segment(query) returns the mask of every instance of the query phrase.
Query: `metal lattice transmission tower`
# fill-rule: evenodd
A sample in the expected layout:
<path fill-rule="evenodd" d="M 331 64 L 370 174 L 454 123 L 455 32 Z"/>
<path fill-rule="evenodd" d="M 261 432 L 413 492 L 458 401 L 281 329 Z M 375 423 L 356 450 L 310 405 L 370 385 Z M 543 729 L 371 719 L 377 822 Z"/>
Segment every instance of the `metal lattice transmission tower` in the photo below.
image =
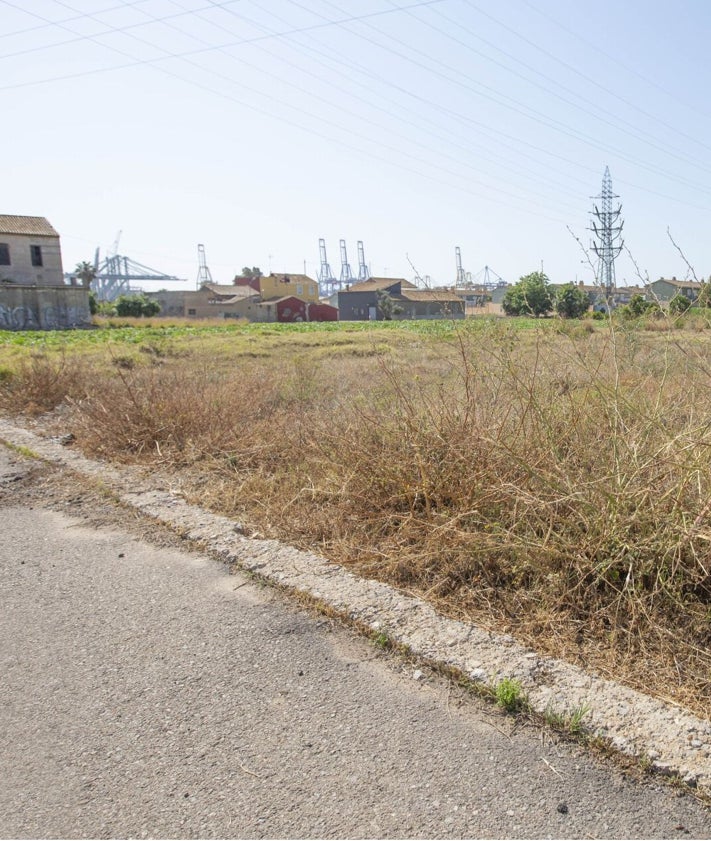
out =
<path fill-rule="evenodd" d="M 601 195 L 592 198 L 599 200 L 600 204 L 593 204 L 593 218 L 591 230 L 597 241 L 592 243 L 592 248 L 598 258 L 598 282 L 604 290 L 605 298 L 609 301 L 616 286 L 615 269 L 614 262 L 621 252 L 624 244 L 622 237 L 623 222 L 620 218 L 621 204 L 613 208 L 614 200 L 620 197 L 613 193 L 609 167 L 606 166 L 603 178 Z"/>
<path fill-rule="evenodd" d="M 197 248 L 198 252 L 198 272 L 196 284 L 196 288 L 199 290 L 202 285 L 208 283 L 213 283 L 212 275 L 206 261 L 206 254 L 204 244 L 198 244 Z"/>
<path fill-rule="evenodd" d="M 327 258 L 325 240 L 321 237 L 319 240 L 319 260 L 320 266 L 318 275 L 319 287 L 319 292 L 322 297 L 328 297 L 338 290 L 340 284 L 334 276 Z"/>
<path fill-rule="evenodd" d="M 368 279 L 370 275 L 368 267 L 365 261 L 363 241 L 357 241 L 358 267 L 358 281 L 364 281 Z"/>
<path fill-rule="evenodd" d="M 346 243 L 344 239 L 341 239 L 339 242 L 341 265 L 340 280 L 340 284 L 349 283 L 353 280 L 353 275 L 350 264 L 349 265 L 347 254 Z"/>

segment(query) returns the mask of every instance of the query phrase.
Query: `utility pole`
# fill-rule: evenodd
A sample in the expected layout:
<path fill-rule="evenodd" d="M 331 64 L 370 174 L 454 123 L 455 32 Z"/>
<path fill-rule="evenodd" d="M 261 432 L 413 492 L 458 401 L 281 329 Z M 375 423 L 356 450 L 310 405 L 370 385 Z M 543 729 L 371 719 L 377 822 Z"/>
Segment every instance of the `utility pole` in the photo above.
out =
<path fill-rule="evenodd" d="M 606 166 L 603 178 L 601 194 L 592 199 L 599 200 L 600 204 L 594 204 L 592 213 L 593 217 L 591 230 L 597 241 L 592 242 L 592 248 L 598 258 L 598 282 L 604 291 L 605 299 L 609 308 L 613 292 L 616 288 L 616 283 L 614 262 L 621 252 L 624 244 L 622 237 L 623 222 L 620 218 L 621 204 L 613 209 L 613 201 L 620 197 L 613 193 L 609 167 Z"/>

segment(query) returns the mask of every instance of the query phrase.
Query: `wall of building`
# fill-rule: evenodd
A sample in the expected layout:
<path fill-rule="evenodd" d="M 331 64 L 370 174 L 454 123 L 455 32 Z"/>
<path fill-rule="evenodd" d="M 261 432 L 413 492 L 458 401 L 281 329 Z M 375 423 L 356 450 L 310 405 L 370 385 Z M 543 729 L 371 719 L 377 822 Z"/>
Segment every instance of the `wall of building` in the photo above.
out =
<path fill-rule="evenodd" d="M 310 303 L 308 311 L 309 320 L 322 322 L 327 321 L 339 321 L 339 312 L 337 307 L 323 303 Z"/>
<path fill-rule="evenodd" d="M 678 294 L 683 295 L 693 301 L 699 296 L 700 285 L 691 284 L 681 287 L 664 279 L 660 279 L 651 283 L 648 288 L 650 294 L 646 297 L 663 302 L 667 302 L 671 300 Z"/>
<path fill-rule="evenodd" d="M 0 234 L 0 257 L 5 250 L 1 246 L 6 244 L 9 255 L 10 265 L 0 264 L 0 281 L 6 279 L 18 284 L 29 286 L 61 286 L 64 281 L 59 237 L 5 233 Z M 32 246 L 39 247 L 42 265 L 38 266 L 32 265 Z"/>
<path fill-rule="evenodd" d="M 50 288 L 46 287 L 27 287 L 8 285 L 1 285 L 0 290 L 0 330 L 44 330 L 67 329 L 91 326 L 88 289 L 82 287 L 64 286 Z"/>
<path fill-rule="evenodd" d="M 356 320 L 369 320 L 372 307 L 376 310 L 376 318 L 380 317 L 377 311 L 377 298 L 375 291 L 359 292 L 347 292 L 341 291 L 338 295 L 339 320 L 343 321 Z"/>
<path fill-rule="evenodd" d="M 259 277 L 259 288 L 261 296 L 265 300 L 278 297 L 294 296 L 302 300 L 317 302 L 319 298 L 318 285 L 316 281 L 302 275 L 293 276 L 277 274 Z"/>
<path fill-rule="evenodd" d="M 184 317 L 185 313 L 185 303 L 186 291 L 182 290 L 159 290 L 159 291 L 145 293 L 147 298 L 158 303 L 160 307 L 159 316 L 166 317 Z"/>
<path fill-rule="evenodd" d="M 395 299 L 395 303 L 401 308 L 402 312 L 393 315 L 394 320 L 421 320 L 451 318 L 458 319 L 464 318 L 465 314 L 464 302 L 458 300 L 446 302 L 434 301 L 430 302 L 422 301 L 412 302 L 405 299 Z"/>
<path fill-rule="evenodd" d="M 259 315 L 258 295 L 256 295 L 233 302 L 229 302 L 215 297 L 214 293 L 206 289 L 184 293 L 185 317 L 202 319 L 209 318 L 246 318 L 250 320 L 257 320 Z"/>

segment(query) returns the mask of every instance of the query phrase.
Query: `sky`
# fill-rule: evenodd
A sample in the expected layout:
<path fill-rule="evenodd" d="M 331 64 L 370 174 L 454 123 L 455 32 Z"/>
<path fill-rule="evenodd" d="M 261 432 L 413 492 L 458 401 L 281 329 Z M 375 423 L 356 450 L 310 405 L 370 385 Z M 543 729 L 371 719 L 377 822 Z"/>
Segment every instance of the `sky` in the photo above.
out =
<path fill-rule="evenodd" d="M 65 270 L 113 251 L 118 238 L 118 253 L 182 281 L 143 284 L 144 288 L 196 288 L 200 243 L 214 282 L 229 283 L 245 264 L 269 271 L 319 275 L 319 237 L 324 239 L 332 272 L 341 275 L 339 240 L 345 240 L 350 266 L 357 275 L 357 241 L 363 241 L 366 262 L 373 276 L 426 278 L 433 287 L 455 282 L 455 247 L 461 248 L 463 268 L 479 281 L 485 269 L 509 282 L 542 268 L 552 282 L 593 281 L 590 216 L 607 165 L 622 208 L 625 248 L 615 263 L 618 286 L 664 277 L 711 274 L 711 112 L 708 52 L 711 6 L 706 0 L 632 0 L 583 3 L 566 0 L 52 0 L 0 0 L 0 88 L 4 169 L 0 213 L 45 216 L 60 233 Z"/>

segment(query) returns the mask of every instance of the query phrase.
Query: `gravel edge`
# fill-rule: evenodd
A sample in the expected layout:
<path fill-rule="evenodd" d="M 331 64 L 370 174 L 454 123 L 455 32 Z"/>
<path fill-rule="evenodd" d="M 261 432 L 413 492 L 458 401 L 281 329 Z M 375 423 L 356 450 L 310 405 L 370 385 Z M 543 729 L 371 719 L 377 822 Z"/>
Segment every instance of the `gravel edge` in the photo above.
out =
<path fill-rule="evenodd" d="M 25 448 L 43 459 L 101 482 L 123 503 L 200 543 L 226 561 L 319 602 L 335 613 L 385 636 L 392 644 L 408 648 L 415 657 L 457 671 L 473 682 L 493 686 L 505 677 L 519 681 L 532 710 L 544 716 L 566 716 L 586 708 L 583 726 L 624 754 L 649 762 L 656 771 L 681 778 L 686 784 L 711 794 L 711 723 L 684 710 L 611 681 L 586 673 L 583 669 L 525 648 L 508 635 L 489 633 L 471 624 L 442 617 L 427 603 L 380 582 L 363 579 L 317 555 L 292 548 L 277 541 L 245 537 L 239 523 L 187 503 L 154 477 L 148 480 L 133 468 L 117 468 L 89 459 L 67 448 L 60 440 L 41 437 L 4 419 L 0 419 L 0 437 L 10 447 Z"/>

